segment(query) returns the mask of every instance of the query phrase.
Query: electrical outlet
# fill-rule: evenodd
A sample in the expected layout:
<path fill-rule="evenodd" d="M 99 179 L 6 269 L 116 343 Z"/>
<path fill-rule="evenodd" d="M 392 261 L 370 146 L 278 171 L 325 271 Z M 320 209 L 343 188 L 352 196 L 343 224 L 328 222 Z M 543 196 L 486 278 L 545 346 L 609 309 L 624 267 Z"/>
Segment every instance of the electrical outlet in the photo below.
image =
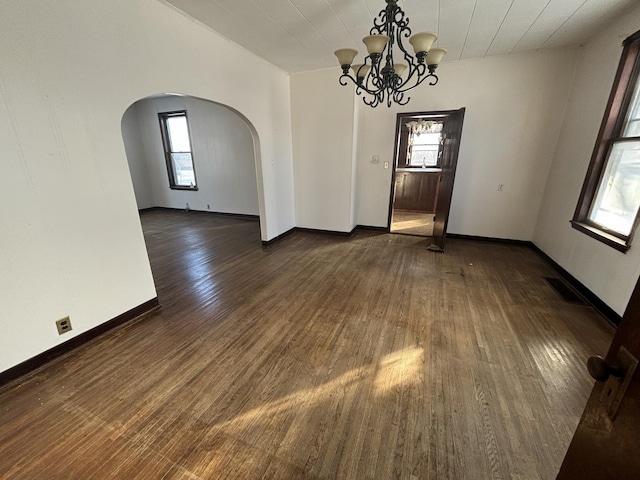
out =
<path fill-rule="evenodd" d="M 56 325 L 59 335 L 63 335 L 62 334 L 72 330 L 72 327 L 69 316 L 67 316 L 63 318 L 56 321 Z"/>
<path fill-rule="evenodd" d="M 504 184 L 498 184 L 497 190 L 500 191 L 504 191 Z"/>
<path fill-rule="evenodd" d="M 207 208 L 209 211 L 210 207 L 210 204 L 207 204 Z"/>
<path fill-rule="evenodd" d="M 375 164 L 379 163 L 379 155 L 373 155 L 372 160 L 371 162 Z"/>

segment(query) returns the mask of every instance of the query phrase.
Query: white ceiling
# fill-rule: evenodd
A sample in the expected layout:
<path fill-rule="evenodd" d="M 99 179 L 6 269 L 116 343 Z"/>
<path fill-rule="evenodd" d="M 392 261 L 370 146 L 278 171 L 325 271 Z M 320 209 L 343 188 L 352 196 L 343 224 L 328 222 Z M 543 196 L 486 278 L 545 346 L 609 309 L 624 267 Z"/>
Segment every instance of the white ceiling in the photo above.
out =
<path fill-rule="evenodd" d="M 620 15 L 627 9 L 638 4 L 639 0 L 399 0 L 399 4 L 409 18 L 412 32 L 433 31 L 439 35 L 438 46 L 449 49 L 446 61 L 531 50 L 580 45 L 598 28 Z M 333 50 L 348 47 L 366 51 L 360 39 L 369 33 L 373 19 L 386 5 L 384 0 L 159 0 L 169 4 L 284 70 L 290 72 L 298 72 L 338 66 Z"/>

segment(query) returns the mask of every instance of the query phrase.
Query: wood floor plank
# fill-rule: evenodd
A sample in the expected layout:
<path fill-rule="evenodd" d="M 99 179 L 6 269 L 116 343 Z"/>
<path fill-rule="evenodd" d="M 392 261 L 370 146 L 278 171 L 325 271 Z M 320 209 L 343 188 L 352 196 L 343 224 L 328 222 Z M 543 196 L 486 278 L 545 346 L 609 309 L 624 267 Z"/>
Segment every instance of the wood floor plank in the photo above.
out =
<path fill-rule="evenodd" d="M 0 478 L 15 479 L 148 479 L 388 479 L 554 479 L 592 385 L 583 363 L 587 355 L 606 352 L 614 330 L 589 307 L 565 303 L 543 278 L 554 274 L 529 248 L 451 239 L 445 254 L 428 252 L 425 238 L 360 231 L 348 238 L 296 232 L 267 248 L 260 246 L 259 224 L 253 220 L 192 212 L 150 211 L 140 216 L 162 309 L 110 332 L 0 390 Z"/>

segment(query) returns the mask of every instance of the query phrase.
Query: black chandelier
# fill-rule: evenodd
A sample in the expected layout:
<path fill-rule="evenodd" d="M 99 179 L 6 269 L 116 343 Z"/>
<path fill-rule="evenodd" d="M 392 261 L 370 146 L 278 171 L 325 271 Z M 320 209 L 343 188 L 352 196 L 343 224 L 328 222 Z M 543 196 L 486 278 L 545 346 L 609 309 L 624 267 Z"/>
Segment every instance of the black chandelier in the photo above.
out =
<path fill-rule="evenodd" d="M 430 78 L 429 85 L 435 85 L 439 79 L 434 73 L 447 50 L 443 48 L 430 48 L 437 39 L 437 35 L 429 32 L 423 32 L 412 35 L 409 25 L 409 19 L 397 4 L 397 0 L 386 0 L 387 5 L 373 20 L 374 25 L 367 36 L 363 38 L 368 54 L 362 64 L 353 64 L 353 60 L 358 53 L 355 49 L 342 49 L 335 51 L 343 72 L 339 80 L 341 85 L 346 86 L 349 78 L 356 86 L 356 93 L 363 96 L 364 104 L 374 107 L 386 101 L 388 108 L 394 102 L 400 105 L 406 105 L 410 99 L 404 94 Z M 395 44 L 407 63 L 395 63 L 393 56 Z M 413 48 L 415 56 L 411 55 L 403 45 L 403 38 L 408 40 Z M 349 73 L 349 69 L 353 70 L 355 77 Z M 384 66 L 381 65 L 384 56 Z"/>

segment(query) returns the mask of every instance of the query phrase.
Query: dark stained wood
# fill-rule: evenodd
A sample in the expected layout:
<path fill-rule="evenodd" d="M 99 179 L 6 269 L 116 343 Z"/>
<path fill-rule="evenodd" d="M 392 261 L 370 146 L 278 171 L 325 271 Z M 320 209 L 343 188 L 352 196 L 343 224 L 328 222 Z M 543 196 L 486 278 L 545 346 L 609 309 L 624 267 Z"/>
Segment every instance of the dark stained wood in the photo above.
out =
<path fill-rule="evenodd" d="M 138 320 L 142 316 L 160 307 L 156 297 L 124 313 L 70 339 L 5 371 L 0 372 L 0 386 L 4 385 L 18 378 L 28 374 L 57 358 L 95 339 L 106 332 L 122 325 L 125 323 Z"/>
<path fill-rule="evenodd" d="M 555 477 L 592 384 L 582 363 L 588 354 L 606 350 L 614 329 L 589 307 L 563 303 L 543 279 L 553 271 L 529 248 L 449 239 L 446 256 L 428 252 L 423 238 L 358 230 L 349 238 L 295 231 L 266 249 L 261 246 L 258 222 L 246 219 L 169 211 L 150 211 L 141 216 L 162 310 L 140 321 L 117 328 L 29 376 L 0 389 L 0 479 L 174 479 L 334 478 L 345 479 L 478 479 L 493 478 L 550 479 Z"/>
<path fill-rule="evenodd" d="M 462 134 L 462 130 L 465 111 L 464 107 L 447 116 L 443 128 L 444 143 L 442 147 L 440 183 L 436 203 L 436 209 L 434 223 L 433 244 L 439 248 L 444 250 L 450 208 L 456 172 L 458 156 Z"/>
<path fill-rule="evenodd" d="M 396 172 L 396 180 L 394 209 L 418 211 L 431 214 L 435 213 L 440 173 L 438 172 Z"/>
<path fill-rule="evenodd" d="M 621 321 L 621 316 L 581 282 L 561 266 L 534 244 L 530 242 L 529 246 L 547 263 L 552 267 L 554 271 L 575 289 L 580 295 L 586 299 L 588 303 L 613 325 L 618 325 Z"/>
<path fill-rule="evenodd" d="M 392 176 L 389 201 L 389 206 L 387 228 L 388 233 L 391 229 L 391 224 L 392 220 L 396 188 L 396 176 L 400 173 L 395 170 L 406 166 L 409 132 L 405 124 L 412 120 L 419 120 L 425 118 L 436 119 L 440 120 L 457 111 L 454 110 L 448 110 L 446 111 L 416 112 L 406 113 L 397 113 L 394 147 L 394 152 Z"/>
<path fill-rule="evenodd" d="M 558 480 L 579 480 L 587 478 L 600 479 L 633 480 L 640 478 L 640 452 L 637 448 L 640 444 L 640 371 L 636 371 L 627 391 L 623 398 L 618 412 L 612 422 L 601 402 L 601 394 L 608 384 L 596 382 L 559 473 Z M 606 356 L 607 363 L 616 365 L 618 352 L 621 347 L 626 348 L 636 359 L 640 359 L 640 280 L 635 288 L 625 313 Z M 593 354 L 601 354 L 603 351 L 594 351 Z"/>
<path fill-rule="evenodd" d="M 628 108 L 631 102 L 634 89 L 640 73 L 640 30 L 626 39 L 623 43 L 624 47 L 607 104 L 585 179 L 571 224 L 576 229 L 622 252 L 627 251 L 638 223 L 640 215 L 636 214 L 634 226 L 629 236 L 623 235 L 613 231 L 606 231 L 589 219 L 589 212 L 607 162 L 609 152 L 616 139 L 621 136 Z M 620 240 L 616 243 L 615 236 Z"/>

